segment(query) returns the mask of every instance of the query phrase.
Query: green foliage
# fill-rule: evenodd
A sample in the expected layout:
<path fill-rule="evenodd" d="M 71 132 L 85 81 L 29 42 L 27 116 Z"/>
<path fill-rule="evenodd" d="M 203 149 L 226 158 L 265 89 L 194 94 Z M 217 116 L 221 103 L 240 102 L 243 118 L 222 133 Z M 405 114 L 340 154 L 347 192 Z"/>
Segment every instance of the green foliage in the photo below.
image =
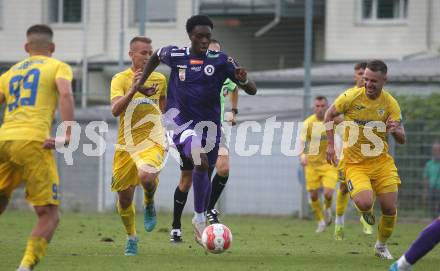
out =
<path fill-rule="evenodd" d="M 409 96 L 398 96 L 397 99 L 400 105 L 403 115 L 405 122 L 412 123 L 429 122 L 433 121 L 435 123 L 440 121 L 440 93 L 434 93 L 428 96 L 417 96 L 413 95 Z M 432 128 L 437 131 L 440 130 L 440 126 L 438 125 L 433 126 L 428 124 L 428 128 Z"/>

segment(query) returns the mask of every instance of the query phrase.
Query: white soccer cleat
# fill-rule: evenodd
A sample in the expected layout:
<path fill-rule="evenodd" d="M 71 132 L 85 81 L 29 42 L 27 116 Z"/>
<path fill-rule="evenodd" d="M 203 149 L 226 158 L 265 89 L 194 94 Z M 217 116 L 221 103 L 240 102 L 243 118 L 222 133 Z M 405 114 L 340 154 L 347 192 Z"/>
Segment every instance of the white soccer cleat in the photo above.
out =
<path fill-rule="evenodd" d="M 194 217 L 192 220 L 192 223 L 194 232 L 195 240 L 198 244 L 203 246 L 202 243 L 202 234 L 206 226 L 206 221 L 202 221 L 198 222 Z"/>
<path fill-rule="evenodd" d="M 390 252 L 385 244 L 380 244 L 376 243 L 374 247 L 375 255 L 376 256 L 382 259 L 392 260 L 394 259 Z"/>
<path fill-rule="evenodd" d="M 326 222 L 322 220 L 322 222 L 321 220 L 318 224 L 318 226 L 315 232 L 317 233 L 321 233 L 325 231 L 326 227 Z"/>
<path fill-rule="evenodd" d="M 19 267 L 16 271 L 31 271 L 31 269 L 23 267 Z"/>

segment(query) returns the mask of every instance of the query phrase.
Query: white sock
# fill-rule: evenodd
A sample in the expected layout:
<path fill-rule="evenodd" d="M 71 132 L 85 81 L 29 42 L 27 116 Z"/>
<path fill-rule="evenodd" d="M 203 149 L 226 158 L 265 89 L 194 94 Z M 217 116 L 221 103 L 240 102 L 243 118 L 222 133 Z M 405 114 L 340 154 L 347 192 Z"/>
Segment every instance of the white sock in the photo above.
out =
<path fill-rule="evenodd" d="M 133 241 L 137 240 L 137 235 L 128 235 L 127 237 L 128 239 Z"/>
<path fill-rule="evenodd" d="M 406 259 L 404 255 L 403 255 L 398 259 L 397 264 L 399 268 L 405 270 L 410 270 L 408 269 L 412 266 L 411 265 Z"/>
<path fill-rule="evenodd" d="M 204 222 L 206 221 L 206 217 L 204 212 L 200 213 L 194 212 L 195 221 L 199 223 Z"/>
<path fill-rule="evenodd" d="M 335 224 L 340 225 L 344 226 L 342 225 L 344 225 L 344 221 L 345 217 L 344 215 L 340 216 L 336 216 L 335 223 Z"/>
<path fill-rule="evenodd" d="M 386 243 L 382 243 L 381 241 L 377 240 L 375 246 L 383 247 L 386 246 Z"/>
<path fill-rule="evenodd" d="M 325 220 L 320 220 L 318 224 L 322 226 L 325 226 L 326 224 Z"/>

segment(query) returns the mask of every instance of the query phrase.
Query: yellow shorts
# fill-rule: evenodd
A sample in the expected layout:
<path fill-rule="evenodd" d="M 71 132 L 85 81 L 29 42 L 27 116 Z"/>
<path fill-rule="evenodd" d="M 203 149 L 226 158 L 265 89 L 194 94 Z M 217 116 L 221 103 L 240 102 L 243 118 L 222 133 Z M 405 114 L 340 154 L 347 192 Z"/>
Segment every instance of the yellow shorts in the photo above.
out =
<path fill-rule="evenodd" d="M 164 162 L 165 150 L 161 145 L 155 145 L 151 147 L 134 155 L 130 155 L 130 153 L 126 151 L 117 150 L 115 153 L 113 162 L 112 185 L 111 184 L 112 191 L 123 191 L 127 189 L 132 186 L 140 185 L 140 180 L 138 174 L 138 169 L 139 169 L 146 165 L 152 167 L 157 170 L 160 170 L 162 167 Z"/>
<path fill-rule="evenodd" d="M 350 193 L 351 197 L 353 197 L 361 191 L 368 190 L 374 191 L 376 194 L 380 194 L 398 191 L 398 187 L 401 182 L 393 159 L 389 154 L 385 154 L 371 161 L 354 164 L 345 164 L 345 170 L 347 187 Z"/>
<path fill-rule="evenodd" d="M 59 186 L 59 179 L 53 152 L 42 148 L 42 142 L 34 141 L 19 140 L 15 141 L 0 141 L 0 195 L 5 196 L 10 200 L 13 190 L 23 183 L 25 184 L 26 200 L 34 206 L 59 205 L 60 201 Z"/>
<path fill-rule="evenodd" d="M 333 189 L 335 189 L 338 178 L 338 173 L 335 167 L 327 163 L 322 165 L 317 166 L 313 165 L 307 165 L 305 168 L 306 187 L 307 191 L 315 190 L 323 187 Z"/>

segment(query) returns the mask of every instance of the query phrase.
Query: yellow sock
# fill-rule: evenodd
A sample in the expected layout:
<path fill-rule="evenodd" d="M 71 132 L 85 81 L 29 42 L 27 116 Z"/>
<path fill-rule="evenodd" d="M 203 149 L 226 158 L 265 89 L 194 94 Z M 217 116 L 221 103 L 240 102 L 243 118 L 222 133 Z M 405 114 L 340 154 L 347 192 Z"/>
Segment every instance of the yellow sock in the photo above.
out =
<path fill-rule="evenodd" d="M 331 208 L 332 200 L 331 199 L 329 200 L 325 198 L 324 201 L 324 208 L 326 209 Z"/>
<path fill-rule="evenodd" d="M 133 203 L 126 209 L 122 209 L 118 201 L 117 208 L 117 209 L 127 233 L 127 235 L 136 235 L 135 222 L 135 208 Z"/>
<path fill-rule="evenodd" d="M 315 201 L 311 201 L 310 204 L 316 220 L 319 221 L 320 221 L 324 220 L 324 216 L 322 206 L 320 201 L 319 199 Z"/>
<path fill-rule="evenodd" d="M 382 243 L 386 243 L 393 231 L 396 223 L 397 217 L 397 213 L 394 215 L 382 215 L 379 222 L 378 227 L 378 234 L 377 239 Z"/>
<path fill-rule="evenodd" d="M 43 258 L 46 253 L 47 248 L 48 244 L 47 240 L 41 237 L 35 237 L 31 236 L 28 240 L 24 255 L 21 262 L 20 267 L 31 269 Z"/>
<path fill-rule="evenodd" d="M 144 188 L 144 204 L 145 206 L 154 202 L 154 196 L 158 186 L 159 182 L 159 181 L 158 177 L 156 177 L 153 182 L 153 186 L 148 190 L 145 190 Z"/>
<path fill-rule="evenodd" d="M 343 194 L 339 188 L 337 192 L 336 203 L 336 214 L 337 216 L 341 216 L 345 214 L 346 208 L 348 203 L 349 197 L 348 193 Z"/>

